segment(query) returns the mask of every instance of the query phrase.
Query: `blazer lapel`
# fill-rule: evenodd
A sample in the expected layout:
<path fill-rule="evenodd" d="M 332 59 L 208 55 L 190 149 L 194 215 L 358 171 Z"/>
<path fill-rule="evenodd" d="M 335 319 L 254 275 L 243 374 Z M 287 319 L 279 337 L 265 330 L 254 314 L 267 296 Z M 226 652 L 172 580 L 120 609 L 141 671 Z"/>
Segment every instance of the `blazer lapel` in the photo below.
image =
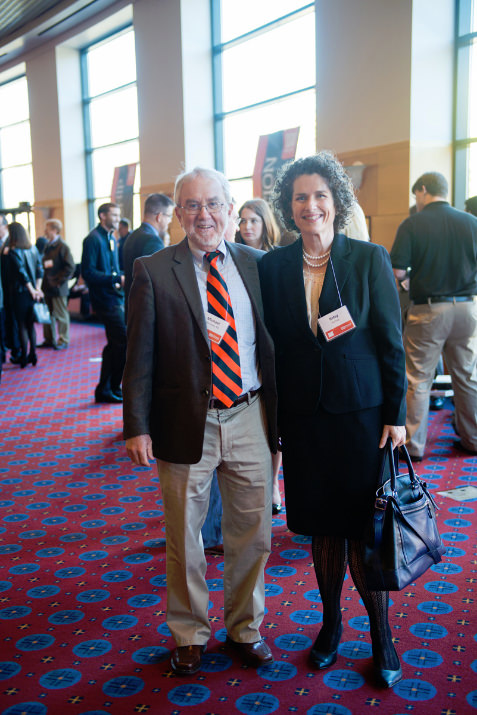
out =
<path fill-rule="evenodd" d="M 193 258 L 188 246 L 187 237 L 177 245 L 172 259 L 173 263 L 172 269 L 177 279 L 187 301 L 190 309 L 206 341 L 208 342 L 208 338 L 205 318 L 193 262 Z"/>
<path fill-rule="evenodd" d="M 288 247 L 287 247 L 283 262 L 284 264 L 282 273 L 284 285 L 284 289 L 290 306 L 291 312 L 295 319 L 296 324 L 299 329 L 306 333 L 308 338 L 315 340 L 315 337 L 309 325 L 303 274 L 303 260 L 302 253 L 303 245 L 301 237 Z"/>

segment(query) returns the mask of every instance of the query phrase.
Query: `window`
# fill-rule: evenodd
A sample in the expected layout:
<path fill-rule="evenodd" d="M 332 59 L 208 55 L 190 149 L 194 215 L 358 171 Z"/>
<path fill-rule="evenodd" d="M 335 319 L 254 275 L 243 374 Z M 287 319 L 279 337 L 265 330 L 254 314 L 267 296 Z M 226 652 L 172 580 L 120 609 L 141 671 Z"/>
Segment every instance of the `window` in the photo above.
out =
<path fill-rule="evenodd" d="M 91 226 L 97 223 L 97 209 L 101 204 L 111 200 L 111 192 L 115 167 L 137 163 L 134 187 L 134 195 L 133 216 L 126 216 L 133 222 L 140 214 L 140 203 L 139 190 L 140 184 L 137 98 L 134 30 L 129 27 L 120 32 L 85 48 L 81 54 L 87 178 L 87 187 L 89 218 Z"/>
<path fill-rule="evenodd" d="M 465 199 L 477 195 L 477 0 L 458 0 L 457 5 L 458 12 L 456 46 L 456 90 L 454 146 L 454 195 L 456 207 L 463 208 Z"/>
<path fill-rule="evenodd" d="M 314 3 L 305 3 L 301 0 L 242 0 L 238 11 L 236 0 L 212 0 L 212 20 L 216 167 L 227 175 L 232 184 L 233 195 L 239 206 L 254 195 L 252 178 L 259 136 L 282 130 L 300 126 L 296 157 L 313 153 L 316 149 L 316 118 L 315 21 Z"/>
<path fill-rule="evenodd" d="M 25 202 L 33 206 L 34 198 L 31 145 L 27 78 L 22 76 L 0 85 L 0 105 L 2 109 L 0 116 L 0 207 L 4 209 L 15 209 Z M 34 214 L 26 212 L 8 217 L 19 221 L 27 227 L 34 234 Z"/>

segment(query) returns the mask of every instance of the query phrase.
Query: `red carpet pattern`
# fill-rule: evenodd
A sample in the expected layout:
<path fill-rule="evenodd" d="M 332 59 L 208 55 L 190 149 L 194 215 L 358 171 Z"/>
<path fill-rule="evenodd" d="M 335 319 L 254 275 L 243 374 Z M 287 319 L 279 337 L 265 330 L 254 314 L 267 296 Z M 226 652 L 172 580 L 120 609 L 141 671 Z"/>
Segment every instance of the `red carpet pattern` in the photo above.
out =
<path fill-rule="evenodd" d="M 209 557 L 210 618 L 214 631 L 200 672 L 187 680 L 171 674 L 168 655 L 173 645 L 165 620 L 166 597 L 165 542 L 161 496 L 156 469 L 135 468 L 127 458 L 122 440 L 121 407 L 93 404 L 104 330 L 94 325 L 72 325 L 72 346 L 66 351 L 40 350 L 38 367 L 21 370 L 7 363 L 0 388 L 1 412 L 0 453 L 0 712 L 4 715 L 60 715 L 94 715 L 138 713 L 208 715 L 288 713 L 349 715 L 423 713 L 458 715 L 477 712 L 477 646 L 476 609 L 477 567 L 475 499 L 461 503 L 436 494 L 440 490 L 477 483 L 477 459 L 454 451 L 450 408 L 431 414 L 427 457 L 418 471 L 430 484 L 440 506 L 439 523 L 447 549 L 443 562 L 426 573 L 416 584 L 391 596 L 390 622 L 404 671 L 403 680 L 390 692 L 373 687 L 369 621 L 349 576 L 342 593 L 344 631 L 336 665 L 321 673 L 308 666 L 307 656 L 323 616 L 312 565 L 308 538 L 289 533 L 284 515 L 273 519 L 273 551 L 266 568 L 267 610 L 261 632 L 274 651 L 275 663 L 257 671 L 245 667 L 226 648 L 222 616 L 223 604 L 222 557 Z"/>

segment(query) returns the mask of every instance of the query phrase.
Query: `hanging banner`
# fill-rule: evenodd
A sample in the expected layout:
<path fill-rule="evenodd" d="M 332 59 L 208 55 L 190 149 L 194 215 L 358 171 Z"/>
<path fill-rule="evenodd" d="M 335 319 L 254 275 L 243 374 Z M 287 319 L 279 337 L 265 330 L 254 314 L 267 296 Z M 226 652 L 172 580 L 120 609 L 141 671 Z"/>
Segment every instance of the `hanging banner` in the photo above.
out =
<path fill-rule="evenodd" d="M 132 164 L 115 167 L 114 172 L 111 195 L 111 201 L 118 204 L 121 210 L 121 218 L 128 218 L 133 224 L 133 193 L 136 169 L 136 163 Z"/>
<path fill-rule="evenodd" d="M 295 158 L 297 144 L 299 131 L 299 127 L 283 130 L 267 135 L 260 136 L 258 146 L 253 178 L 253 188 L 254 196 L 269 201 L 275 182 L 278 171 L 283 164 Z"/>

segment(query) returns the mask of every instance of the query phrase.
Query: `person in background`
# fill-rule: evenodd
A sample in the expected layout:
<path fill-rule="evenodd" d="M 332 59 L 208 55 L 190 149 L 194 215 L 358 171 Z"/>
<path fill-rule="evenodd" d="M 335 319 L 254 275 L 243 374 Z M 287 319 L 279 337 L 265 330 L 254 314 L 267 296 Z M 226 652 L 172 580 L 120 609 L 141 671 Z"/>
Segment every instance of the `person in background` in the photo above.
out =
<path fill-rule="evenodd" d="M 340 597 L 347 566 L 369 616 L 375 680 L 382 687 L 393 687 L 403 675 L 388 621 L 389 592 L 368 590 L 363 555 L 363 540 L 374 509 L 376 487 L 385 446 L 389 437 L 395 447 L 404 444 L 406 378 L 399 302 L 388 253 L 383 246 L 348 238 L 340 233 L 355 200 L 352 183 L 341 164 L 327 151 L 288 164 L 277 179 L 275 205 L 287 229 L 299 232 L 300 236 L 294 243 L 266 254 L 259 265 L 266 322 L 275 344 L 280 436 L 281 435 L 288 528 L 298 534 L 311 535 L 313 560 L 323 606 L 322 626 L 309 657 L 319 671 L 332 665 L 337 659 L 338 647 L 343 630 Z"/>
<path fill-rule="evenodd" d="M 363 210 L 357 201 L 354 201 L 351 211 L 351 215 L 349 221 L 342 229 L 342 233 L 347 236 L 359 240 L 370 241 L 365 215 Z"/>
<path fill-rule="evenodd" d="M 118 232 L 118 254 L 119 266 L 121 273 L 124 273 L 123 250 L 126 239 L 130 236 L 131 232 L 130 227 L 130 222 L 128 218 L 123 218 L 119 221 Z"/>
<path fill-rule="evenodd" d="M 273 214 L 267 202 L 259 197 L 245 202 L 239 210 L 239 228 L 236 234 L 236 242 L 267 252 L 274 249 L 280 241 L 280 230 Z M 273 472 L 272 515 L 278 515 L 282 509 L 279 485 L 279 476 L 282 460 L 282 453 L 278 452 L 272 456 Z"/>
<path fill-rule="evenodd" d="M 1 266 L 3 250 L 4 247 L 8 238 L 8 222 L 4 214 L 0 214 L 0 291 L 1 295 L 0 316 L 0 367 L 5 362 L 7 349 L 5 315 L 5 309 L 3 285 Z"/>
<path fill-rule="evenodd" d="M 174 202 L 166 194 L 154 193 L 147 197 L 144 206 L 143 220 L 139 228 L 131 233 L 124 245 L 123 252 L 125 303 L 125 310 L 126 322 L 128 315 L 128 300 L 132 282 L 134 261 L 140 257 L 150 255 L 164 248 L 164 238 L 173 215 Z"/>
<path fill-rule="evenodd" d="M 123 292 L 124 276 L 120 274 L 118 256 L 117 244 L 113 234 L 117 230 L 120 218 L 120 209 L 116 203 L 106 203 L 98 207 L 99 223 L 83 241 L 81 273 L 88 287 L 92 307 L 105 329 L 107 342 L 103 350 L 101 370 L 99 382 L 95 390 L 95 403 L 122 403 L 121 383 L 126 353 L 126 329 L 124 315 L 124 296 Z"/>
<path fill-rule="evenodd" d="M 477 196 L 475 196 L 468 198 L 465 202 L 465 210 L 466 212 L 471 214 L 476 217 L 477 217 Z"/>
<path fill-rule="evenodd" d="M 75 272 L 75 263 L 69 247 L 61 237 L 62 223 L 57 219 L 48 219 L 45 224 L 44 232 L 48 242 L 42 257 L 44 272 L 42 287 L 46 303 L 50 311 L 51 323 L 43 325 L 44 342 L 38 347 L 51 347 L 58 350 L 67 349 L 69 342 L 69 336 L 70 318 L 67 306 L 69 289 L 68 282 Z M 56 334 L 58 328 L 58 339 Z"/>
<path fill-rule="evenodd" d="M 8 258 L 11 275 L 13 298 L 13 308 L 18 325 L 21 348 L 20 363 L 21 368 L 25 368 L 29 362 L 35 367 L 37 363 L 36 346 L 36 338 L 33 307 L 35 302 L 40 300 L 44 297 L 41 288 L 41 284 L 43 273 L 40 256 L 36 247 L 32 244 L 27 232 L 23 225 L 17 222 L 13 222 L 8 226 L 9 232 L 9 249 Z"/>
<path fill-rule="evenodd" d="M 175 188 L 176 214 L 187 237 L 180 243 L 135 261 L 129 304 L 127 361 L 124 376 L 124 433 L 128 455 L 135 464 L 147 466 L 154 455 L 157 460 L 166 524 L 167 622 L 176 646 L 171 653 L 171 667 L 176 674 L 192 675 L 198 671 L 212 630 L 208 615 L 209 594 L 206 579 L 206 563 L 200 531 L 206 516 L 213 471 L 217 470 L 223 502 L 224 580 L 224 620 L 227 633 L 226 645 L 252 668 L 273 662 L 272 652 L 259 633 L 265 606 L 264 568 L 271 548 L 271 451 L 276 451 L 276 401 L 273 344 L 264 326 L 257 264 L 262 254 L 248 247 L 223 240 L 232 207 L 230 186 L 224 175 L 212 169 L 198 168 L 177 177 Z"/>
<path fill-rule="evenodd" d="M 13 364 L 20 364 L 20 359 L 21 351 L 18 327 L 13 308 L 14 298 L 12 294 L 13 289 L 11 279 L 8 268 L 9 264 L 9 243 L 8 222 L 5 214 L 0 214 L 0 275 L 2 283 L 4 308 L 3 313 L 0 317 L 0 321 L 3 314 L 3 348 L 4 360 L 6 360 L 6 353 L 9 348 L 10 352 L 10 362 Z"/>
<path fill-rule="evenodd" d="M 426 172 L 417 179 L 412 188 L 418 212 L 403 221 L 398 228 L 395 241 L 391 251 L 391 259 L 396 279 L 401 281 L 410 267 L 410 306 L 408 310 L 404 333 L 404 342 L 408 383 L 406 431 L 409 454 L 413 460 L 419 462 L 424 458 L 428 426 L 429 396 L 437 365 L 442 354 L 451 377 L 454 396 L 456 433 L 461 437 L 453 443 L 455 448 L 468 454 L 477 455 L 477 217 L 451 207 L 447 200 L 448 186 L 446 178 L 440 172 Z"/>

